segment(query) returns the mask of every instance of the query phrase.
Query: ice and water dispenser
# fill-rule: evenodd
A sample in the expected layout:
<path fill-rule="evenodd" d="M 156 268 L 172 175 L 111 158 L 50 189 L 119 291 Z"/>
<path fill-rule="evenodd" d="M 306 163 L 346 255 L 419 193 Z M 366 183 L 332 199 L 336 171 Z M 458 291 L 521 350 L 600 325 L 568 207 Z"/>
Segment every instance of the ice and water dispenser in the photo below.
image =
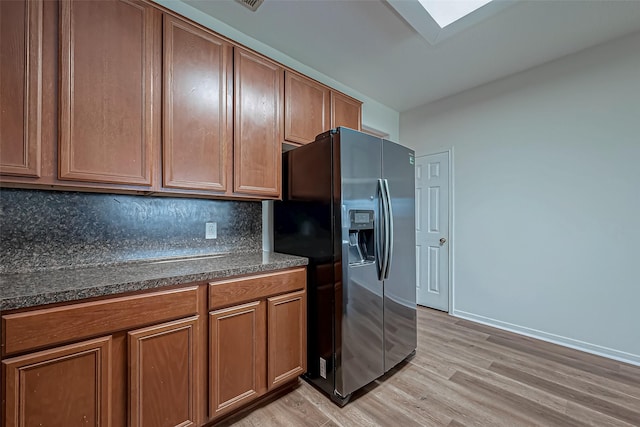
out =
<path fill-rule="evenodd" d="M 349 229 L 349 264 L 362 264 L 375 262 L 375 255 L 374 214 L 374 210 L 350 210 L 349 213 L 350 224 Z"/>

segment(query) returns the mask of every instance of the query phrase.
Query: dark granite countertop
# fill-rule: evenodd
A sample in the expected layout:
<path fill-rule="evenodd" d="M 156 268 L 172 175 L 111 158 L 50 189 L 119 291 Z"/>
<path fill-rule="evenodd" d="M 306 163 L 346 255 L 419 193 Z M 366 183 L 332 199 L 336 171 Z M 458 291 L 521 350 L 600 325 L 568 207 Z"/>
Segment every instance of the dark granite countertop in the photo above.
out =
<path fill-rule="evenodd" d="M 152 261 L 140 261 L 107 266 L 54 270 L 20 274 L 0 274 L 0 311 L 31 307 L 44 304 L 66 302 L 89 298 L 163 287 L 173 285 L 205 281 L 245 274 L 277 270 L 297 266 L 307 265 L 309 261 L 305 258 L 271 252 L 249 252 Z"/>

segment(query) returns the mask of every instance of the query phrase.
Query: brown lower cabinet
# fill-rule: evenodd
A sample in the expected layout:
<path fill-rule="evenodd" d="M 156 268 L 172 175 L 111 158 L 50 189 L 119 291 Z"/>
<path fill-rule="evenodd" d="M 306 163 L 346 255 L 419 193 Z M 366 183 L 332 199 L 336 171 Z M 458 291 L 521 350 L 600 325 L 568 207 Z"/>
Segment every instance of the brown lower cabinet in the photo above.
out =
<path fill-rule="evenodd" d="M 268 324 L 268 341 L 267 345 L 268 351 L 268 388 L 271 389 L 289 381 L 304 373 L 306 368 L 306 292 L 302 290 L 296 292 L 269 298 L 267 302 Z"/>
<path fill-rule="evenodd" d="M 210 394 L 209 417 L 217 419 L 241 407 L 274 389 L 295 379 L 306 371 L 306 271 L 303 267 L 297 269 L 227 280 L 210 284 L 209 342 L 210 348 Z"/>
<path fill-rule="evenodd" d="M 136 294 L 2 313 L 2 427 L 61 426 L 89 425 L 105 427 L 146 427 L 201 426 L 216 420 L 240 408 L 280 386 L 293 381 L 306 370 L 306 268 L 298 267 L 289 269 Z"/>
<path fill-rule="evenodd" d="M 197 390 L 195 385 L 197 378 L 197 343 L 198 315 L 189 318 L 128 332 L 129 342 L 129 387 L 130 427 L 157 426 L 197 426 L 196 398 Z"/>
<path fill-rule="evenodd" d="M 211 361 L 210 382 L 210 416 L 217 417 L 240 407 L 264 393 L 266 388 L 265 359 L 266 330 L 265 301 L 257 301 L 211 312 L 210 317 L 210 357 Z"/>
<path fill-rule="evenodd" d="M 107 336 L 12 358 L 3 361 L 3 368 L 6 381 L 6 396 L 4 424 L 6 427 L 91 425 L 92 426 L 111 426 L 111 411 L 110 402 L 112 353 L 111 348 L 111 337 Z"/>

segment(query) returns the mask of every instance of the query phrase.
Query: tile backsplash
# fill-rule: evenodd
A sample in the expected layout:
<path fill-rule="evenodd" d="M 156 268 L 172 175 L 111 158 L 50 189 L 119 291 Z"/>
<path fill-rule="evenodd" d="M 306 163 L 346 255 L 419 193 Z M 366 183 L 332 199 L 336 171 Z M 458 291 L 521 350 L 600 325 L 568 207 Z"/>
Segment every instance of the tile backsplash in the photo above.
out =
<path fill-rule="evenodd" d="M 59 268 L 100 265 L 129 261 L 234 252 L 258 251 L 262 249 L 262 223 L 260 202 L 231 201 L 71 192 L 8 189 L 1 189 L 0 194 L 0 273 L 17 273 Z M 205 226 L 207 222 L 217 222 L 217 239 L 205 239 Z"/>

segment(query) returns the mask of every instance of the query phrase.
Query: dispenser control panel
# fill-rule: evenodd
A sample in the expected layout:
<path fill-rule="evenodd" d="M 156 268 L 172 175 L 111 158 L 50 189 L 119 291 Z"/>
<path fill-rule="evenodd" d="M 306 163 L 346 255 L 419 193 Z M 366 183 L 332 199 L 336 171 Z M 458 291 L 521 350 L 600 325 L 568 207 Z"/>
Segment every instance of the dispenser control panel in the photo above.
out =
<path fill-rule="evenodd" d="M 375 248 L 374 235 L 374 210 L 350 210 L 349 213 L 350 224 L 349 229 L 349 238 L 348 257 L 350 265 L 364 265 L 375 261 L 374 248 Z"/>
<path fill-rule="evenodd" d="M 349 210 L 350 218 L 350 229 L 354 230 L 367 229 L 372 229 L 374 220 L 374 212 L 371 210 Z"/>

